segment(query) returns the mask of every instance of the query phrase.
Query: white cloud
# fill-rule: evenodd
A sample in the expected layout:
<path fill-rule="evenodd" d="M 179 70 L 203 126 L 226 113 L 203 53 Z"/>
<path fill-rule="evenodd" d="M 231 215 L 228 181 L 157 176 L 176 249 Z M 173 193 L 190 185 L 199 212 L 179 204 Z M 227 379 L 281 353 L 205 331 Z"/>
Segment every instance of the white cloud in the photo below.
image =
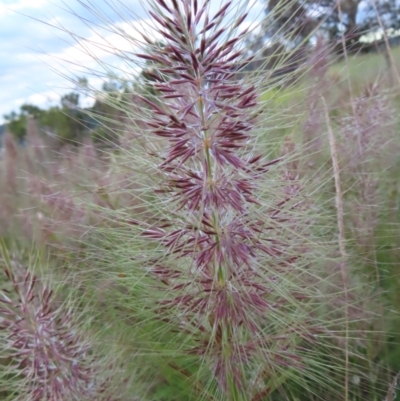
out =
<path fill-rule="evenodd" d="M 49 0 L 19 0 L 6 3 L 0 3 L 0 17 L 11 15 L 13 12 L 17 11 L 22 12 L 20 11 L 31 9 L 39 9 L 44 7 L 51 3 Z"/>
<path fill-rule="evenodd" d="M 52 2 L 48 0 L 33 0 L 35 1 L 29 0 L 20 0 L 13 2 L 10 6 L 10 8 L 14 10 L 19 10 L 29 8 L 41 8 L 46 6 Z"/>
<path fill-rule="evenodd" d="M 93 30 L 90 36 L 80 39 L 74 44 L 64 48 L 63 50 L 40 55 L 32 53 L 25 54 L 20 58 L 25 60 L 25 62 L 33 64 L 42 64 L 43 68 L 54 71 L 54 74 L 60 74 L 72 78 L 72 75 L 79 76 L 85 75 L 89 77 L 90 84 L 96 87 L 96 78 L 92 79 L 91 76 L 103 76 L 103 82 L 108 71 L 116 70 L 118 74 L 122 74 L 131 77 L 136 74 L 140 69 L 136 63 L 134 53 L 139 51 L 139 49 L 143 44 L 142 32 L 151 37 L 156 37 L 155 33 L 149 27 L 150 20 L 132 21 L 120 22 L 101 30 L 99 29 Z M 128 56 L 131 60 L 123 59 Z"/>

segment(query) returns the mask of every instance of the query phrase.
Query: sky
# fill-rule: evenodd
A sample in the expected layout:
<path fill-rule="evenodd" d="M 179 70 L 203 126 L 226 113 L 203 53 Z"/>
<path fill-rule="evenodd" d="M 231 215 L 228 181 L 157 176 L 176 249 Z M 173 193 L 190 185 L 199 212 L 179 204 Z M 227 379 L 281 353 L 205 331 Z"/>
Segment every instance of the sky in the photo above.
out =
<path fill-rule="evenodd" d="M 133 41 L 141 38 L 141 32 L 145 32 L 152 37 L 147 24 L 152 21 L 142 5 L 147 0 L 108 0 L 109 4 L 114 3 L 112 10 L 105 0 L 0 0 L 0 124 L 4 122 L 3 115 L 18 110 L 22 104 L 29 103 L 45 108 L 57 103 L 62 95 L 74 89 L 69 77 L 86 76 L 93 87 L 100 87 L 104 76 L 104 67 L 132 77 L 138 71 L 138 67 L 128 61 L 121 60 L 112 48 L 122 50 L 126 56 L 136 51 Z M 252 5 L 250 20 L 258 20 L 262 14 L 262 3 L 258 0 L 249 0 L 248 4 Z M 84 4 L 93 6 L 96 14 L 87 9 Z M 210 2 L 217 7 L 221 0 L 214 0 Z M 103 68 L 91 57 L 95 56 Z"/>
<path fill-rule="evenodd" d="M 114 32 L 97 29 L 96 24 L 108 25 L 123 28 L 131 34 L 135 35 L 134 26 L 138 19 L 145 19 L 146 15 L 137 0 L 123 0 L 137 15 L 128 17 L 126 13 L 121 17 L 110 12 L 102 0 L 90 0 L 97 10 L 109 16 L 110 20 L 102 22 L 99 17 L 93 16 L 79 1 L 43 0 L 0 0 L 0 122 L 3 115 L 17 109 L 24 103 L 31 103 L 45 108 L 57 101 L 61 95 L 74 89 L 68 78 L 81 74 L 78 65 L 91 69 L 96 69 L 96 62 L 86 53 L 91 52 L 102 62 L 117 65 L 118 59 L 109 52 L 111 46 L 124 50 L 131 50 L 132 46 Z M 75 33 L 75 37 L 66 33 L 65 29 Z M 96 78 L 87 77 L 96 85 Z M 86 45 L 86 51 L 82 51 L 82 45 Z M 84 24 L 87 20 L 92 24 Z"/>

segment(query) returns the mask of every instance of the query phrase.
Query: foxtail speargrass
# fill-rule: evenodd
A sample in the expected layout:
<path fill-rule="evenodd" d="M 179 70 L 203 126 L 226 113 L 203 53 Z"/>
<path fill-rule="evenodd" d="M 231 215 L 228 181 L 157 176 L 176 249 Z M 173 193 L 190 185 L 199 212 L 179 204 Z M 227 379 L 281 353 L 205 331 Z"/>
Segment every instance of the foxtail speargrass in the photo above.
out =
<path fill-rule="evenodd" d="M 96 251 L 98 275 L 104 274 L 109 289 L 108 302 L 135 338 L 135 347 L 148 357 L 147 361 L 180 374 L 191 384 L 190 397 L 236 400 L 263 400 L 288 380 L 302 383 L 306 380 L 322 381 L 326 366 L 320 363 L 315 340 L 320 334 L 319 347 L 323 347 L 331 326 L 340 337 L 340 321 L 326 321 L 316 304 L 320 291 L 320 255 L 323 245 L 316 247 L 310 221 L 314 206 L 305 196 L 291 144 L 282 157 L 271 159 L 257 139 L 263 120 L 263 110 L 259 98 L 262 79 L 241 78 L 239 73 L 251 61 L 242 46 L 247 30 L 239 32 L 247 15 L 236 3 L 226 2 L 212 14 L 210 1 L 184 0 L 148 1 L 150 15 L 156 22 L 156 36 L 164 38 L 162 46 L 143 36 L 148 45 L 145 52 L 137 53 L 136 57 L 156 66 L 156 73 L 147 70 L 148 92 L 140 96 L 139 110 L 127 100 L 120 108 L 138 129 L 128 149 L 125 144 L 116 159 L 120 166 L 132 171 L 132 181 L 138 185 L 132 190 L 141 207 L 104 211 L 114 226 L 99 228 L 104 242 Z M 338 364 L 337 373 L 345 366 Z"/>
<path fill-rule="evenodd" d="M 167 140 L 158 154 L 159 160 L 158 168 L 163 177 L 163 184 L 155 190 L 173 205 L 171 209 L 175 215 L 149 224 L 141 234 L 150 241 L 156 242 L 164 251 L 148 265 L 149 273 L 158 279 L 167 295 L 160 304 L 160 315 L 190 334 L 193 344 L 186 351 L 199 356 L 209 366 L 222 389 L 233 399 L 250 392 L 248 368 L 260 359 L 265 359 L 264 379 L 281 366 L 298 366 L 302 363 L 292 342 L 289 326 L 283 333 L 267 333 L 268 315 L 288 307 L 289 301 L 272 289 L 284 281 L 282 274 L 292 274 L 298 255 L 290 251 L 289 246 L 274 230 L 274 221 L 283 221 L 282 210 L 290 199 L 285 199 L 263 216 L 259 211 L 263 201 L 256 196 L 258 182 L 280 159 L 268 161 L 250 151 L 252 135 L 259 114 L 256 85 L 234 80 L 236 72 L 251 61 L 243 57 L 243 51 L 235 47 L 245 35 L 246 31 L 234 36 L 246 16 L 242 15 L 227 26 L 223 25 L 232 2 L 227 2 L 212 17 L 208 11 L 209 2 L 176 1 L 169 5 L 162 0 L 150 4 L 153 8 L 149 12 L 159 24 L 158 33 L 167 39 L 165 46 L 153 48 L 148 54 L 136 54 L 140 58 L 157 63 L 161 76 L 153 75 L 154 87 L 160 95 L 159 101 L 142 98 L 153 112 L 153 118 L 147 121 L 152 135 Z M 144 227 L 143 222 L 135 222 L 140 227 Z"/>
<path fill-rule="evenodd" d="M 0 319 L 1 359 L 0 370 L 2 390 L 6 390 L 13 401 L 68 401 L 117 400 L 118 398 L 111 397 L 107 385 L 111 385 L 110 377 L 107 377 L 107 364 L 110 360 L 96 355 L 93 338 L 84 331 L 77 309 L 62 300 L 58 294 L 36 274 L 10 258 L 4 246 L 1 243 L 3 257 L 0 261 L 7 282 L 0 292 Z M 7 387 L 2 387 L 5 380 Z"/>

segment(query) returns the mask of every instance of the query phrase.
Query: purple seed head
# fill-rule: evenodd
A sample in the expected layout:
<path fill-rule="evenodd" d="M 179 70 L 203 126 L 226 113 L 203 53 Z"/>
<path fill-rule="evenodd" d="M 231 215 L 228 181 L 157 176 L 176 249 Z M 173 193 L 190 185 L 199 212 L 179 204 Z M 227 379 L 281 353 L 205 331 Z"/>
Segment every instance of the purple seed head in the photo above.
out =
<path fill-rule="evenodd" d="M 59 304 L 52 290 L 39 282 L 38 278 L 29 272 L 22 275 L 15 274 L 9 269 L 5 267 L 5 272 L 10 284 L 10 288 L 3 291 L 0 296 L 0 331 L 3 335 L 2 344 L 6 356 L 11 360 L 9 368 L 22 380 L 22 386 L 17 388 L 20 396 L 33 401 L 47 401 L 84 400 L 95 399 L 96 393 L 96 378 L 98 374 L 99 365 L 90 353 L 91 343 L 81 332 L 72 309 L 66 308 Z"/>
<path fill-rule="evenodd" d="M 146 122 L 151 140 L 163 143 L 156 157 L 159 161 L 157 168 L 164 180 L 155 192 L 171 205 L 174 217 L 131 223 L 142 228 L 142 236 L 164 248 L 164 255 L 148 261 L 150 274 L 158 280 L 166 295 L 158 307 L 165 321 L 175 322 L 196 343 L 187 349 L 190 354 L 199 355 L 206 360 L 220 386 L 227 392 L 233 385 L 240 390 L 245 388 L 246 367 L 258 355 L 269 352 L 269 347 L 262 338 L 267 316 L 283 308 L 288 301 L 273 289 L 279 285 L 281 273 L 291 270 L 298 256 L 291 251 L 280 235 L 277 224 L 288 220 L 281 212 L 285 205 L 298 190 L 294 172 L 288 172 L 281 202 L 260 213 L 256 210 L 263 202 L 257 195 L 260 179 L 282 159 L 266 161 L 264 157 L 252 153 L 253 132 L 259 115 L 257 85 L 235 80 L 240 69 L 249 62 L 239 45 L 246 32 L 227 35 L 231 30 L 223 23 L 232 5 L 229 1 L 212 16 L 209 11 L 209 1 L 175 1 L 170 5 L 161 0 L 152 3 L 151 15 L 159 23 L 158 32 L 165 40 L 164 46 L 153 47 L 147 54 L 137 54 L 138 58 L 156 63 L 161 74 L 152 76 L 159 97 L 151 100 L 147 97 L 140 98 L 152 112 L 151 117 Z M 276 364 L 288 366 L 299 361 L 282 352 Z M 239 16 L 229 27 L 239 28 L 245 17 Z"/>

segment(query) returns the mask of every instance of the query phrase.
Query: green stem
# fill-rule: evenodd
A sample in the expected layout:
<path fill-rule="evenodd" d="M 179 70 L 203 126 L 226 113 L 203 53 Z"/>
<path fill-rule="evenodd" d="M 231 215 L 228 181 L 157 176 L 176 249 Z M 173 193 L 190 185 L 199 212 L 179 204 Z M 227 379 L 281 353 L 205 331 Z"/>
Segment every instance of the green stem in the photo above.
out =
<path fill-rule="evenodd" d="M 208 140 L 209 138 L 207 134 L 208 128 L 206 119 L 204 113 L 204 104 L 202 96 L 198 96 L 198 102 L 199 112 L 201 120 L 203 135 L 204 147 L 206 163 L 207 173 L 210 181 L 213 182 L 212 164 L 209 146 Z M 216 263 L 214 263 L 214 270 L 217 270 L 217 274 L 219 282 L 223 283 L 224 279 L 223 271 L 220 266 L 215 267 Z M 213 219 L 214 227 L 218 227 L 217 217 L 214 210 L 212 214 Z M 218 232 L 215 236 L 215 239 L 219 247 L 219 237 Z M 201 84 L 199 81 L 198 90 L 198 94 L 201 88 Z"/>

